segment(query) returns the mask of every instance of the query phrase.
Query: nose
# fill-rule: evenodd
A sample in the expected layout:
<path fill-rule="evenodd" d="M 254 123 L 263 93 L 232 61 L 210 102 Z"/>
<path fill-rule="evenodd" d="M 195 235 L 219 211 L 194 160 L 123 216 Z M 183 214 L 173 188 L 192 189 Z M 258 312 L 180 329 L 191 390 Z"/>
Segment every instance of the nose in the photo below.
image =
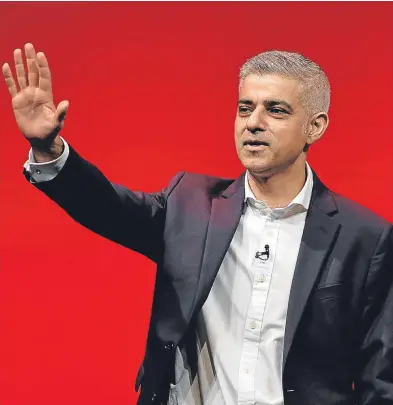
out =
<path fill-rule="evenodd" d="M 266 127 L 262 116 L 262 112 L 257 110 L 256 108 L 248 118 L 246 122 L 246 127 L 249 132 L 253 134 L 258 134 L 256 133 L 262 132 L 266 130 Z"/>

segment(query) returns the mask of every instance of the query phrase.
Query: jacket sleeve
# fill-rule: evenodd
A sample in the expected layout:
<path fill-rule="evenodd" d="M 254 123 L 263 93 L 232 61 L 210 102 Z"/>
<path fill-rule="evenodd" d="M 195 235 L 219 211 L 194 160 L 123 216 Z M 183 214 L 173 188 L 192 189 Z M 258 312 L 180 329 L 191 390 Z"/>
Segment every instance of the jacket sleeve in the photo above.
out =
<path fill-rule="evenodd" d="M 393 226 L 387 226 L 382 232 L 371 261 L 369 270 L 363 291 L 362 332 L 360 350 L 358 358 L 357 378 L 355 380 L 356 405 L 393 405 Z"/>
<path fill-rule="evenodd" d="M 163 243 L 163 233 L 167 198 L 178 184 L 185 173 L 180 173 L 171 180 L 167 188 L 157 193 L 147 193 L 131 191 L 123 186 L 111 183 L 102 173 L 99 169 L 81 157 L 73 148 L 69 145 L 69 155 L 64 166 L 54 179 L 45 182 L 31 183 L 37 188 L 43 192 L 61 207 L 76 221 L 92 231 L 121 245 L 138 252 L 157 262 L 162 255 Z M 25 177 L 30 181 L 30 174 L 24 169 Z"/>

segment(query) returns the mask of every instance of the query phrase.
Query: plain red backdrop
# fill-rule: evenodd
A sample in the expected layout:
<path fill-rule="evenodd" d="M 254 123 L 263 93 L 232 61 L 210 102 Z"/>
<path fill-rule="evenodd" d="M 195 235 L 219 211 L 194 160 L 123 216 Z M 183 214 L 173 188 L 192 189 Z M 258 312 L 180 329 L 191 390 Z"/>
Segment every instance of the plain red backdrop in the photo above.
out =
<path fill-rule="evenodd" d="M 393 120 L 393 3 L 267 3 L 0 3 L 0 62 L 12 62 L 12 50 L 30 41 L 47 54 L 52 71 L 56 101 L 70 99 L 70 108 L 63 135 L 82 155 L 99 166 L 110 179 L 136 189 L 151 191 L 161 189 L 176 172 L 183 170 L 233 177 L 241 173 L 233 142 L 233 124 L 236 106 L 238 69 L 247 58 L 269 49 L 298 51 L 322 65 L 332 83 L 331 124 L 325 136 L 309 153 L 309 162 L 328 186 L 370 208 L 393 222 Z M 107 241 L 76 224 L 52 202 L 27 183 L 21 172 L 29 148 L 15 125 L 9 96 L 4 85 L 0 92 L 1 130 L 0 165 L 1 221 L 0 264 L 0 405 L 135 405 L 134 380 L 143 353 L 149 318 L 155 272 L 153 264 L 143 257 Z"/>

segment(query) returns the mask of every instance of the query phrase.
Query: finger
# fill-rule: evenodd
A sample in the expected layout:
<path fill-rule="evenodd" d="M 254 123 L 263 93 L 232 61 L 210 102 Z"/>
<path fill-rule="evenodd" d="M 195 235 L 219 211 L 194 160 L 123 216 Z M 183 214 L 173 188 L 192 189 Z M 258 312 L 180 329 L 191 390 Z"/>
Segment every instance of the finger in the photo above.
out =
<path fill-rule="evenodd" d="M 65 101 L 60 102 L 55 113 L 55 117 L 57 121 L 63 125 L 63 122 L 68 111 L 69 106 L 69 102 L 67 100 L 63 100 Z"/>
<path fill-rule="evenodd" d="M 18 92 L 15 81 L 12 74 L 11 70 L 8 64 L 7 63 L 3 65 L 2 70 L 4 78 L 5 78 L 6 84 L 10 93 L 12 98 L 16 96 Z"/>
<path fill-rule="evenodd" d="M 36 59 L 38 67 L 39 79 L 39 88 L 45 91 L 52 91 L 51 74 L 48 64 L 47 60 L 43 52 L 38 52 L 37 55 Z"/>
<path fill-rule="evenodd" d="M 14 57 L 16 73 L 17 78 L 20 88 L 21 89 L 22 89 L 26 88 L 27 84 L 26 75 L 22 56 L 22 52 L 19 48 L 14 51 Z"/>
<path fill-rule="evenodd" d="M 29 86 L 37 87 L 38 85 L 38 80 L 39 76 L 38 72 L 38 68 L 36 60 L 36 53 L 34 47 L 31 43 L 27 43 L 26 45 L 25 43 L 25 49 L 26 59 L 28 71 L 28 82 Z"/>

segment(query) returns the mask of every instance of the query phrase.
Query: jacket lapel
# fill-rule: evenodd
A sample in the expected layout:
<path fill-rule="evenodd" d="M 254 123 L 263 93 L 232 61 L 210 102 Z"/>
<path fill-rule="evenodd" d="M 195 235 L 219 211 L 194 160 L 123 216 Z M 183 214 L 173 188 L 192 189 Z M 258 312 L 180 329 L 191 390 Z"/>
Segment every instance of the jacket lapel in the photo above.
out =
<path fill-rule="evenodd" d="M 220 266 L 229 247 L 241 217 L 244 203 L 244 188 L 245 172 L 236 180 L 217 198 L 213 198 L 208 228 L 205 243 L 205 247 L 201 267 L 201 272 L 197 289 L 196 301 L 198 306 L 197 311 L 201 308 L 209 293 Z"/>
<path fill-rule="evenodd" d="M 330 192 L 320 181 L 313 171 L 314 179 L 314 187 L 310 205 L 306 220 L 298 258 L 296 265 L 290 293 L 287 315 L 284 343 L 283 364 L 283 368 L 285 368 L 287 357 L 291 347 L 296 330 L 305 308 L 308 299 L 311 293 L 320 271 L 331 248 L 339 230 L 339 224 L 330 216 L 338 210 Z"/>
<path fill-rule="evenodd" d="M 337 211 L 337 207 L 329 190 L 321 182 L 313 170 L 314 186 L 310 206 L 308 212 L 290 293 L 284 342 L 283 367 L 285 367 L 286 360 L 297 328 L 312 290 L 329 251 L 339 230 L 339 225 L 331 216 Z M 196 293 L 196 299 L 197 307 L 193 310 L 198 312 L 203 305 L 211 289 L 213 283 L 239 223 L 244 204 L 244 187 L 245 173 L 237 179 L 218 198 L 213 198 L 208 228 L 206 236 L 200 275 Z"/>

